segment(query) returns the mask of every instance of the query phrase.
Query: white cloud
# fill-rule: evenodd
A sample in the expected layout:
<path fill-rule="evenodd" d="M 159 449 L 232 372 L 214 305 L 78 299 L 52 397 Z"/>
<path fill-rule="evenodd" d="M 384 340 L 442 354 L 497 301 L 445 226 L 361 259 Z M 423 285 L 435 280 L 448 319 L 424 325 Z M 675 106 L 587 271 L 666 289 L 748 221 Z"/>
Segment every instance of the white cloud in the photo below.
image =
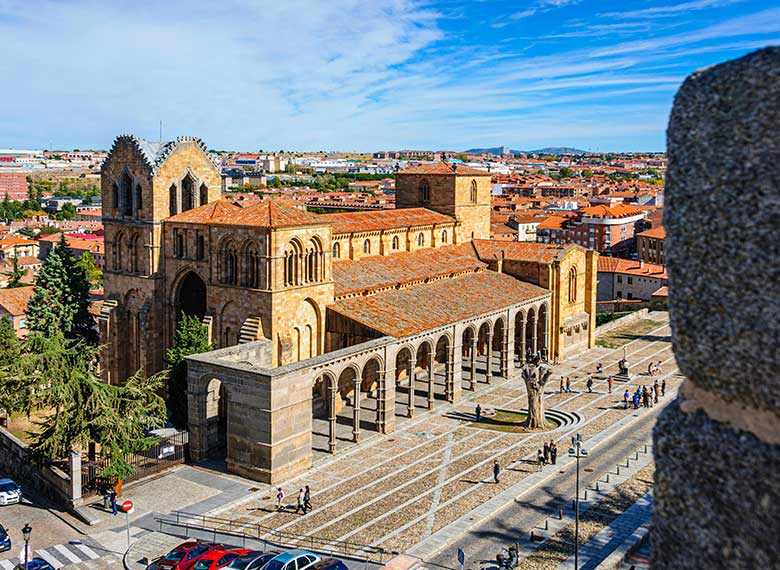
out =
<path fill-rule="evenodd" d="M 651 18 L 662 18 L 676 16 L 685 13 L 706 9 L 720 7 L 745 1 L 743 0 L 694 0 L 673 5 L 659 6 L 630 11 L 617 11 L 600 14 L 601 17 L 608 17 L 625 19 L 640 18 L 644 19 Z"/>

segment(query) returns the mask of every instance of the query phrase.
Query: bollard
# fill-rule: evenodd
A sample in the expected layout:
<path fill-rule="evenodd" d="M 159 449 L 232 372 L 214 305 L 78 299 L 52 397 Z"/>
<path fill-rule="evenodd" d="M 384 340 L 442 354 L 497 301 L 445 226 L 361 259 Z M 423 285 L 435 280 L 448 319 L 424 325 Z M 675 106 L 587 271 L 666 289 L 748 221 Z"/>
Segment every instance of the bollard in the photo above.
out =
<path fill-rule="evenodd" d="M 646 443 L 644 446 L 644 452 L 645 454 L 648 453 L 648 446 Z"/>
<path fill-rule="evenodd" d="M 605 479 L 606 484 L 607 482 L 608 484 L 610 479 L 610 475 L 608 472 Z"/>
<path fill-rule="evenodd" d="M 545 525 L 544 530 L 549 530 L 548 521 L 548 519 L 545 519 Z"/>
<path fill-rule="evenodd" d="M 626 462 L 626 466 L 628 469 L 629 465 L 629 460 L 627 457 Z"/>
<path fill-rule="evenodd" d="M 599 486 L 599 482 L 597 480 L 596 484 L 595 489 L 597 492 L 600 490 Z"/>
<path fill-rule="evenodd" d="M 530 534 L 530 538 L 531 542 L 534 542 L 536 540 L 535 537 L 533 529 Z"/>
<path fill-rule="evenodd" d="M 620 465 L 618 465 L 616 469 L 616 474 L 619 475 L 620 473 Z"/>
<path fill-rule="evenodd" d="M 572 501 L 572 509 L 575 509 L 576 507 L 576 502 L 574 498 Z"/>
<path fill-rule="evenodd" d="M 639 458 L 639 452 L 636 452 L 635 456 L 635 460 L 638 460 Z"/>
<path fill-rule="evenodd" d="M 587 501 L 588 499 L 588 491 L 586 488 L 584 492 L 584 496 L 583 500 Z"/>
<path fill-rule="evenodd" d="M 563 510 L 561 509 L 559 509 L 559 520 L 563 520 Z"/>

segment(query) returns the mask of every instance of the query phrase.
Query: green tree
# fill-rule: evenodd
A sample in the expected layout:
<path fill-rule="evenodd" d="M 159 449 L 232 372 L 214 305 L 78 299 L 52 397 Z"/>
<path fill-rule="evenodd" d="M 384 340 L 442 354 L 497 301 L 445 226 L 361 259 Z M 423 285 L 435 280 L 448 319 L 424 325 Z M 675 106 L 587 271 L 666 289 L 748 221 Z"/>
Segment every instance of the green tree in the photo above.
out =
<path fill-rule="evenodd" d="M 569 168 L 565 167 L 561 167 L 563 168 L 560 168 L 559 173 L 560 178 L 571 178 L 573 175 L 573 171 Z"/>
<path fill-rule="evenodd" d="M 60 220 L 74 220 L 76 217 L 76 210 L 75 206 L 71 203 L 65 203 L 62 207 L 61 211 L 55 214 L 55 219 Z"/>
<path fill-rule="evenodd" d="M 586 169 L 582 171 L 582 176 L 585 178 L 591 178 L 593 175 L 593 171 L 589 169 Z"/>
<path fill-rule="evenodd" d="M 17 288 L 27 285 L 21 281 L 28 272 L 28 270 L 19 268 L 18 261 L 18 256 L 11 257 L 12 265 L 11 270 L 2 274 L 9 278 L 6 287 L 7 288 Z"/>
<path fill-rule="evenodd" d="M 61 330 L 68 338 L 81 338 L 93 344 L 97 339 L 94 320 L 88 311 L 89 303 L 89 284 L 84 271 L 77 267 L 63 235 L 46 258 L 36 280 L 32 297 L 28 303 L 28 326 L 31 331 L 50 336 Z"/>
<path fill-rule="evenodd" d="M 466 162 L 470 159 L 469 158 L 466 154 L 460 153 L 458 154 L 456 154 L 456 158 L 461 161 Z"/>
<path fill-rule="evenodd" d="M 83 272 L 89 284 L 94 285 L 102 284 L 103 274 L 97 267 L 93 255 L 85 250 L 76 262 L 77 267 Z"/>
<path fill-rule="evenodd" d="M 174 426 L 181 429 L 186 428 L 188 421 L 187 398 L 187 369 L 185 357 L 193 354 L 197 354 L 209 351 L 213 348 L 208 338 L 208 330 L 197 316 L 182 313 L 176 329 L 173 347 L 167 350 L 166 356 L 169 387 L 168 409 L 170 414 L 170 419 Z"/>
<path fill-rule="evenodd" d="M 13 324 L 9 315 L 4 315 L 0 320 L 0 369 L 5 367 L 16 361 L 19 353 L 19 342 Z M 3 407 L 1 400 L 0 407 Z"/>

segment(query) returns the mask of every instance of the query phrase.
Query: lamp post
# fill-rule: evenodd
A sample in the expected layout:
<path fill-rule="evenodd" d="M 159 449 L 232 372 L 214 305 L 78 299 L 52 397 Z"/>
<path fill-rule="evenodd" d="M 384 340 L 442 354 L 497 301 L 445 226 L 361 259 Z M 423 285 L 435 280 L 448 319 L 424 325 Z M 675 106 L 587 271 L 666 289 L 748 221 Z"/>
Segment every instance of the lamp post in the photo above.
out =
<path fill-rule="evenodd" d="M 579 566 L 578 561 L 579 539 L 579 505 L 580 495 L 579 490 L 580 458 L 588 455 L 587 450 L 582 447 L 582 437 L 579 432 L 571 440 L 572 446 L 569 450 L 569 455 L 576 458 L 576 467 L 575 512 L 575 552 L 574 569 L 578 570 Z"/>
<path fill-rule="evenodd" d="M 22 534 L 24 539 L 25 545 L 24 553 L 25 563 L 25 570 L 27 570 L 29 561 L 29 542 L 32 530 L 29 524 L 25 524 L 22 530 Z"/>

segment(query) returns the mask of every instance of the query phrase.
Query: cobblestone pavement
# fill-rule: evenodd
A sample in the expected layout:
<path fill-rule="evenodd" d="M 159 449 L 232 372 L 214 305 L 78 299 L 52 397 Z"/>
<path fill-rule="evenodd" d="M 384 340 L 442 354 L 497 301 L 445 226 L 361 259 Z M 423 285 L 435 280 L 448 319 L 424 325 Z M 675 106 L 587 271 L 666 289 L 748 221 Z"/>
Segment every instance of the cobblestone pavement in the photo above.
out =
<path fill-rule="evenodd" d="M 526 460 L 534 458 L 543 441 L 554 437 L 563 452 L 572 433 L 578 432 L 588 439 L 610 430 L 620 421 L 648 411 L 623 410 L 622 392 L 626 385 L 615 382 L 614 394 L 607 393 L 605 379 L 594 375 L 594 393 L 588 393 L 585 387 L 588 372 L 593 374 L 598 363 L 604 366 L 604 375 L 617 373 L 617 363 L 626 352 L 634 377 L 628 388 L 633 391 L 637 384 L 651 384 L 654 379 L 642 373 L 650 362 L 661 362 L 669 393 L 683 381 L 676 370 L 670 342 L 668 321 L 666 313 L 650 313 L 659 326 L 617 349 L 596 348 L 552 368 L 556 377 L 548 385 L 546 407 L 576 412 L 582 416 L 580 424 L 549 434 L 516 434 L 482 430 L 469 426 L 475 405 L 521 411 L 526 405 L 525 388 L 518 375 L 509 381 L 495 381 L 492 385 L 480 384 L 477 393 L 464 391 L 464 401 L 454 405 L 438 404 L 433 413 L 419 415 L 413 420 L 399 418 L 396 433 L 368 438 L 363 443 L 326 460 L 318 461 L 310 472 L 287 483 L 284 490 L 293 501 L 298 488 L 307 483 L 312 486 L 314 510 L 306 515 L 297 515 L 290 508 L 277 512 L 274 505 L 274 492 L 266 486 L 244 499 L 213 510 L 210 514 L 241 522 L 249 527 L 259 525 L 301 535 L 315 534 L 329 539 L 376 545 L 394 551 L 404 551 L 462 518 L 479 506 L 515 486 L 538 470 Z M 493 460 L 513 467 L 503 472 L 499 485 L 492 482 Z M 559 393 L 557 375 L 571 376 L 573 393 Z M 664 403 L 672 398 L 668 393 Z"/>

